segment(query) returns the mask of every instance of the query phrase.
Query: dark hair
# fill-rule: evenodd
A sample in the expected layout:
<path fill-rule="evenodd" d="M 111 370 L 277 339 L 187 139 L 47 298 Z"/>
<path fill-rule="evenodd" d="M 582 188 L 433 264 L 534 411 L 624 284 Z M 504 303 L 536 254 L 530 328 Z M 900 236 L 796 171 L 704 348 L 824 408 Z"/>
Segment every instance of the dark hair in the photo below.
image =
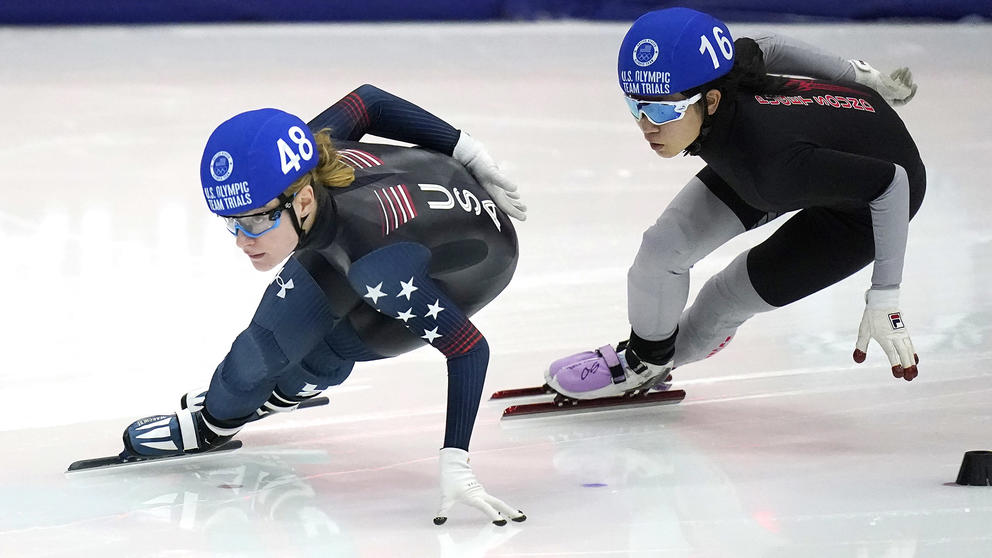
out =
<path fill-rule="evenodd" d="M 715 113 L 711 116 L 706 110 L 707 104 L 705 96 L 706 91 L 715 89 L 721 92 L 721 100 L 718 111 L 734 103 L 738 92 L 743 91 L 766 94 L 784 93 L 788 79 L 767 73 L 762 52 L 756 42 L 748 37 L 735 40 L 735 58 L 734 65 L 728 73 L 712 81 L 683 92 L 687 98 L 700 92 L 704 95 L 698 103 L 703 112 L 703 123 L 699 137 L 684 152 L 688 155 L 696 155 L 709 132 Z"/>

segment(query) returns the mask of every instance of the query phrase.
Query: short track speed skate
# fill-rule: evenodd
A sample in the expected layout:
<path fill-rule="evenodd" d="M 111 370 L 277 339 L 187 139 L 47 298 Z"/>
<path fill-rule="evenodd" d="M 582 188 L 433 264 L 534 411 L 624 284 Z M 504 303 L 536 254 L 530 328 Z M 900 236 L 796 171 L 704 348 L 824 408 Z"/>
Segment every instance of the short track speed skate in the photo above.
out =
<path fill-rule="evenodd" d="M 75 473 L 144 463 L 191 459 L 232 452 L 242 447 L 242 442 L 238 440 L 229 440 L 215 447 L 201 451 L 184 453 L 176 455 L 141 455 L 126 448 L 119 455 L 79 460 L 69 465 L 66 473 Z M 180 402 L 181 409 L 199 412 L 203 407 L 203 398 L 205 390 L 184 395 Z M 292 406 L 293 409 L 302 409 L 326 405 L 330 402 L 327 397 L 318 396 L 305 399 Z M 251 417 L 248 422 L 257 420 L 271 414 L 266 408 L 262 408 Z"/>
<path fill-rule="evenodd" d="M 618 354 L 626 350 L 626 342 L 622 342 L 615 348 L 606 346 L 560 359 L 551 364 L 545 375 L 547 382 L 543 386 L 505 390 L 494 393 L 491 400 L 538 396 L 551 397 L 551 401 L 513 405 L 504 410 L 502 418 L 511 418 L 530 415 L 554 413 L 572 413 L 603 409 L 678 403 L 685 398 L 685 391 L 670 389 L 670 366 L 649 368 L 642 366 L 632 369 L 624 358 Z"/>
<path fill-rule="evenodd" d="M 500 391 L 493 394 L 491 400 L 505 399 L 530 396 L 551 396 L 551 401 L 511 405 L 505 408 L 502 415 L 502 419 L 508 419 L 534 415 L 575 413 L 616 408 L 636 407 L 679 403 L 687 396 L 684 390 L 661 389 L 593 399 L 572 399 L 556 393 L 550 387 L 544 386 Z"/>

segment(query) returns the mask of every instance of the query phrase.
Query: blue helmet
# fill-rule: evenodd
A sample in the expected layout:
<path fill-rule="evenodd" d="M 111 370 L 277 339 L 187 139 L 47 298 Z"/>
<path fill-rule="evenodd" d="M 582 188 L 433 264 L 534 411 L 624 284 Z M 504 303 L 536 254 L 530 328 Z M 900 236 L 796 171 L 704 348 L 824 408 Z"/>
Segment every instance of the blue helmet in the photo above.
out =
<path fill-rule="evenodd" d="M 283 193 L 292 183 L 315 167 L 319 159 L 313 134 L 300 118 L 277 109 L 267 108 L 241 113 L 219 125 L 208 139 L 201 161 L 201 183 L 204 195 L 210 210 L 219 215 L 228 216 L 246 212 L 263 206 Z"/>
<path fill-rule="evenodd" d="M 683 92 L 707 83 L 728 73 L 734 64 L 734 48 L 732 36 L 725 24 L 707 14 L 686 8 L 670 8 L 647 13 L 636 20 L 626 34 L 621 45 L 618 58 L 618 71 L 620 85 L 626 95 L 641 96 L 667 95 Z"/>

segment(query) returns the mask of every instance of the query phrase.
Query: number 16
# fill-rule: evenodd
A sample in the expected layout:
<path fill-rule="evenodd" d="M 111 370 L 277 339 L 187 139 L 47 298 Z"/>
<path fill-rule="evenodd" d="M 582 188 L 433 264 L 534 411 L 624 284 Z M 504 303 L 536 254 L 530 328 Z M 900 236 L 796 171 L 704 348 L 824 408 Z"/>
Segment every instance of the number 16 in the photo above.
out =
<path fill-rule="evenodd" d="M 723 30 L 718 27 L 713 27 L 713 35 L 720 49 L 721 53 L 726 60 L 731 60 L 733 56 L 733 45 L 729 38 L 723 35 Z M 720 68 L 720 62 L 712 44 L 706 35 L 702 35 L 699 50 L 700 54 L 709 53 L 714 69 Z"/>

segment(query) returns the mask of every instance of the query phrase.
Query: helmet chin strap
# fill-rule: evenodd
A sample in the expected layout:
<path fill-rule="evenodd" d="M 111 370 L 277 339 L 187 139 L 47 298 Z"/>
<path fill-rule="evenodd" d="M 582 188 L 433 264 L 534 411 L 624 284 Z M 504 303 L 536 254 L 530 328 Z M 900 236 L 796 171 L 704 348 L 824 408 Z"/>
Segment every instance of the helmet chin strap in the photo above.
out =
<path fill-rule="evenodd" d="M 323 186 L 314 188 L 314 210 L 301 220 L 297 214 L 291 200 L 296 196 L 290 196 L 280 195 L 279 199 L 283 204 L 290 217 L 290 221 L 298 236 L 297 249 L 302 245 L 313 229 L 311 226 L 309 230 L 304 230 L 303 226 L 315 215 L 317 206 L 324 207 L 330 213 L 324 219 L 329 221 L 336 212 L 336 204 L 331 196 L 329 204 L 324 204 L 321 200 L 330 194 L 324 193 Z"/>
<path fill-rule="evenodd" d="M 715 114 L 710 114 L 708 110 L 708 102 L 705 96 L 702 98 L 703 106 L 703 115 L 702 122 L 699 134 L 693 141 L 683 152 L 683 155 L 698 155 L 701 149 L 703 144 L 711 131 Z M 701 92 L 705 87 L 699 88 Z"/>
<path fill-rule="evenodd" d="M 698 155 L 704 142 L 711 130 L 711 115 L 705 115 L 703 121 L 699 134 L 693 142 L 683 151 L 683 155 L 689 156 L 690 155 Z"/>
<path fill-rule="evenodd" d="M 298 243 L 302 241 L 305 232 L 302 227 L 302 225 L 293 205 L 293 201 L 296 195 L 289 195 L 282 193 L 277 198 L 284 210 L 290 217 L 290 221 L 299 239 Z"/>

